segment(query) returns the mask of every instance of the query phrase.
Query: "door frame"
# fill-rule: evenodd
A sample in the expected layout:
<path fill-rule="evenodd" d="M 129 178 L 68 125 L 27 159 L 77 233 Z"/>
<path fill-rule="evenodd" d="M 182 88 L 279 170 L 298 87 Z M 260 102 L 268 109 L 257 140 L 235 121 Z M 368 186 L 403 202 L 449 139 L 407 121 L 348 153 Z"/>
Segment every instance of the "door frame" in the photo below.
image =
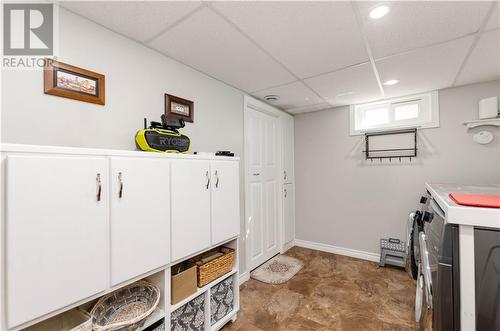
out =
<path fill-rule="evenodd" d="M 247 135 L 248 111 L 257 111 L 276 118 L 276 144 L 277 158 L 276 177 L 278 181 L 278 188 L 276 192 L 278 204 L 277 207 L 278 217 L 277 224 L 278 238 L 278 243 L 279 252 L 283 252 L 284 235 L 283 218 L 283 204 L 281 176 L 283 172 L 283 159 L 282 136 L 283 129 L 280 119 L 284 112 L 270 105 L 248 95 L 244 95 L 244 175 L 245 205 L 244 209 L 245 213 L 245 232 L 243 237 L 245 241 L 245 268 L 249 273 L 253 270 L 250 264 L 251 256 L 251 250 L 249 238 L 250 234 L 249 214 L 250 214 L 249 205 L 249 185 L 247 173 L 249 166 L 249 151 Z"/>

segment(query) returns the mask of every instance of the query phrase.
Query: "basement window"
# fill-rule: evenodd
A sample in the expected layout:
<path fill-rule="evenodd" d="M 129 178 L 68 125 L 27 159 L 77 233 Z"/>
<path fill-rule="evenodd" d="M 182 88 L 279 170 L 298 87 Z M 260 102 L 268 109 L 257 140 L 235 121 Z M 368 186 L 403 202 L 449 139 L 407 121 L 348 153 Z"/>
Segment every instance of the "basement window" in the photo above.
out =
<path fill-rule="evenodd" d="M 367 132 L 412 128 L 426 128 L 439 127 L 439 115 L 438 92 L 436 91 L 399 98 L 388 99 L 381 101 L 363 104 L 353 105 L 350 108 L 350 134 L 353 135 L 363 134 Z"/>

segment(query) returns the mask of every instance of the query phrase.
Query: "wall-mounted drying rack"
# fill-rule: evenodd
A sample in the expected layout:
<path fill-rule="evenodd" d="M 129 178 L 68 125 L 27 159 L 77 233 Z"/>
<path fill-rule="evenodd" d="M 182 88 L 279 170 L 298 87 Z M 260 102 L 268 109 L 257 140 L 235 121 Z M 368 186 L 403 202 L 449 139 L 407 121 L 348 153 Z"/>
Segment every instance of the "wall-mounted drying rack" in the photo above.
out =
<path fill-rule="evenodd" d="M 370 160 L 372 161 L 378 159 L 381 161 L 384 159 L 389 159 L 390 163 L 394 159 L 399 159 L 400 163 L 402 158 L 409 158 L 410 163 L 412 158 L 417 156 L 417 128 L 411 128 L 413 129 L 398 130 L 379 132 L 365 133 L 365 148 L 364 152 L 366 160 Z M 397 138 L 395 142 L 393 138 Z"/>

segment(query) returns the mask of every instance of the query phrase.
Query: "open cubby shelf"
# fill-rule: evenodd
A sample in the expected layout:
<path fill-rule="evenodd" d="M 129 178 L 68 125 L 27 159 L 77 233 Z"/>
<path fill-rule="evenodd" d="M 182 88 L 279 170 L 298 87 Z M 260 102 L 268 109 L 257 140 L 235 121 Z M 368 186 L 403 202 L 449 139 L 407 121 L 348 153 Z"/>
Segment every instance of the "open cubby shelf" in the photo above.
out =
<path fill-rule="evenodd" d="M 204 327 L 199 330 L 210 331 L 215 331 L 221 329 L 228 321 L 236 319 L 236 315 L 239 310 L 239 281 L 238 266 L 239 262 L 238 255 L 238 239 L 234 238 L 217 245 L 213 246 L 199 253 L 200 254 L 210 250 L 218 246 L 226 246 L 234 249 L 237 253 L 233 262 L 232 270 L 200 288 L 193 294 L 177 303 L 173 305 L 171 303 L 171 267 L 176 264 L 183 261 L 179 261 L 170 264 L 145 277 L 141 278 L 150 282 L 159 287 L 161 296 L 159 304 L 152 314 L 147 318 L 141 330 L 145 330 L 161 320 L 164 320 L 165 330 L 171 330 L 171 317 L 173 312 L 200 296 L 204 296 Z M 232 309 L 225 316 L 221 317 L 212 325 L 211 320 L 211 289 L 215 287 L 226 280 L 232 276 L 232 282 L 233 300 Z M 65 310 L 76 307 L 89 312 L 100 296 L 95 296 L 88 300 L 77 305 L 69 307 Z M 133 279 L 112 290 L 116 290 L 140 279 Z M 188 257 L 183 260 L 189 260 L 192 257 Z"/>
<path fill-rule="evenodd" d="M 198 288 L 196 292 L 188 297 L 175 304 L 170 306 L 170 311 L 174 311 L 193 299 L 204 293 L 212 287 L 216 285 L 227 278 L 237 273 L 238 271 L 236 267 L 233 267 L 232 271 L 220 277 L 208 284 L 200 288 Z"/>
<path fill-rule="evenodd" d="M 152 325 L 157 322 L 166 317 L 166 314 L 164 310 L 159 308 L 156 308 L 154 312 L 147 318 L 145 323 L 142 328 L 142 330 L 144 330 Z"/>
<path fill-rule="evenodd" d="M 203 314 L 203 327 L 196 326 L 190 327 L 190 330 L 209 330 L 214 331 L 218 330 L 231 320 L 235 320 L 239 309 L 239 285 L 237 272 L 232 271 L 200 289 L 199 291 L 188 298 L 171 307 L 171 318 L 176 315 L 175 313 L 187 305 L 189 305 L 187 310 L 191 316 L 187 315 L 186 319 L 183 315 L 184 311 L 180 310 L 179 314 L 183 317 L 179 317 L 184 324 L 188 320 L 189 322 L 199 320 L 193 317 L 199 313 Z M 214 305 L 212 303 L 212 292 L 211 290 L 228 279 L 232 279 L 231 285 L 232 295 L 232 308 L 212 324 L 212 309 Z M 167 322 L 176 324 L 173 319 Z M 198 302 L 190 305 L 194 300 Z"/>
<path fill-rule="evenodd" d="M 237 312 L 239 311 L 239 300 L 238 253 L 238 245 L 237 238 L 216 246 L 225 246 L 234 249 L 237 253 L 233 262 L 233 266 L 231 271 L 221 276 L 202 287 L 198 287 L 196 292 L 174 304 L 170 304 L 170 297 L 167 299 L 168 303 L 168 309 L 169 313 L 166 322 L 166 330 L 170 330 L 174 326 L 170 324 L 176 322 L 170 319 L 175 311 L 179 314 L 183 314 L 183 312 L 178 310 L 191 303 L 190 308 L 193 308 L 196 316 L 196 309 L 204 315 L 203 327 L 195 326 L 190 329 L 195 330 L 206 330 L 215 331 L 221 329 L 225 324 L 231 320 L 235 320 Z M 211 301 L 213 292 L 219 291 L 218 287 L 224 289 L 227 285 L 227 289 L 232 291 L 232 309 L 226 312 L 224 305 L 218 305 L 223 307 L 222 311 L 217 309 L 217 313 L 223 312 L 225 316 L 219 316 L 212 325 L 212 310 L 214 306 Z M 233 280 L 223 285 L 229 278 Z M 196 299 L 198 302 L 192 302 Z M 199 301 L 203 301 L 202 305 Z M 193 314 L 193 310 L 189 311 Z"/>

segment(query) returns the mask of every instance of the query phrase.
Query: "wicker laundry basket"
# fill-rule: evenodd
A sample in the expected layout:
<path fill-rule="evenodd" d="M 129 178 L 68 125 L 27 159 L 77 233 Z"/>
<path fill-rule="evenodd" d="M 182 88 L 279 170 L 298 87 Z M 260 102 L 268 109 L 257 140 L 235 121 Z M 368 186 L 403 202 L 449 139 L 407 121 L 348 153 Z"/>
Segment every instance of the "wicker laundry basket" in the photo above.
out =
<path fill-rule="evenodd" d="M 98 331 L 112 331 L 116 330 L 131 331 L 139 330 L 144 324 L 145 320 L 156 308 L 160 299 L 160 291 L 158 287 L 146 281 L 139 281 L 119 289 L 100 298 L 91 311 L 93 326 L 93 330 Z"/>
<path fill-rule="evenodd" d="M 197 279 L 198 287 L 202 287 L 225 274 L 231 271 L 233 267 L 233 263 L 235 256 L 235 252 L 233 249 L 226 247 L 220 247 L 203 254 L 205 255 L 198 256 L 192 259 L 193 262 L 196 263 L 198 269 L 197 274 Z M 203 257 L 213 253 L 218 252 L 223 254 L 223 255 L 210 261 L 205 263 L 202 261 Z"/>

